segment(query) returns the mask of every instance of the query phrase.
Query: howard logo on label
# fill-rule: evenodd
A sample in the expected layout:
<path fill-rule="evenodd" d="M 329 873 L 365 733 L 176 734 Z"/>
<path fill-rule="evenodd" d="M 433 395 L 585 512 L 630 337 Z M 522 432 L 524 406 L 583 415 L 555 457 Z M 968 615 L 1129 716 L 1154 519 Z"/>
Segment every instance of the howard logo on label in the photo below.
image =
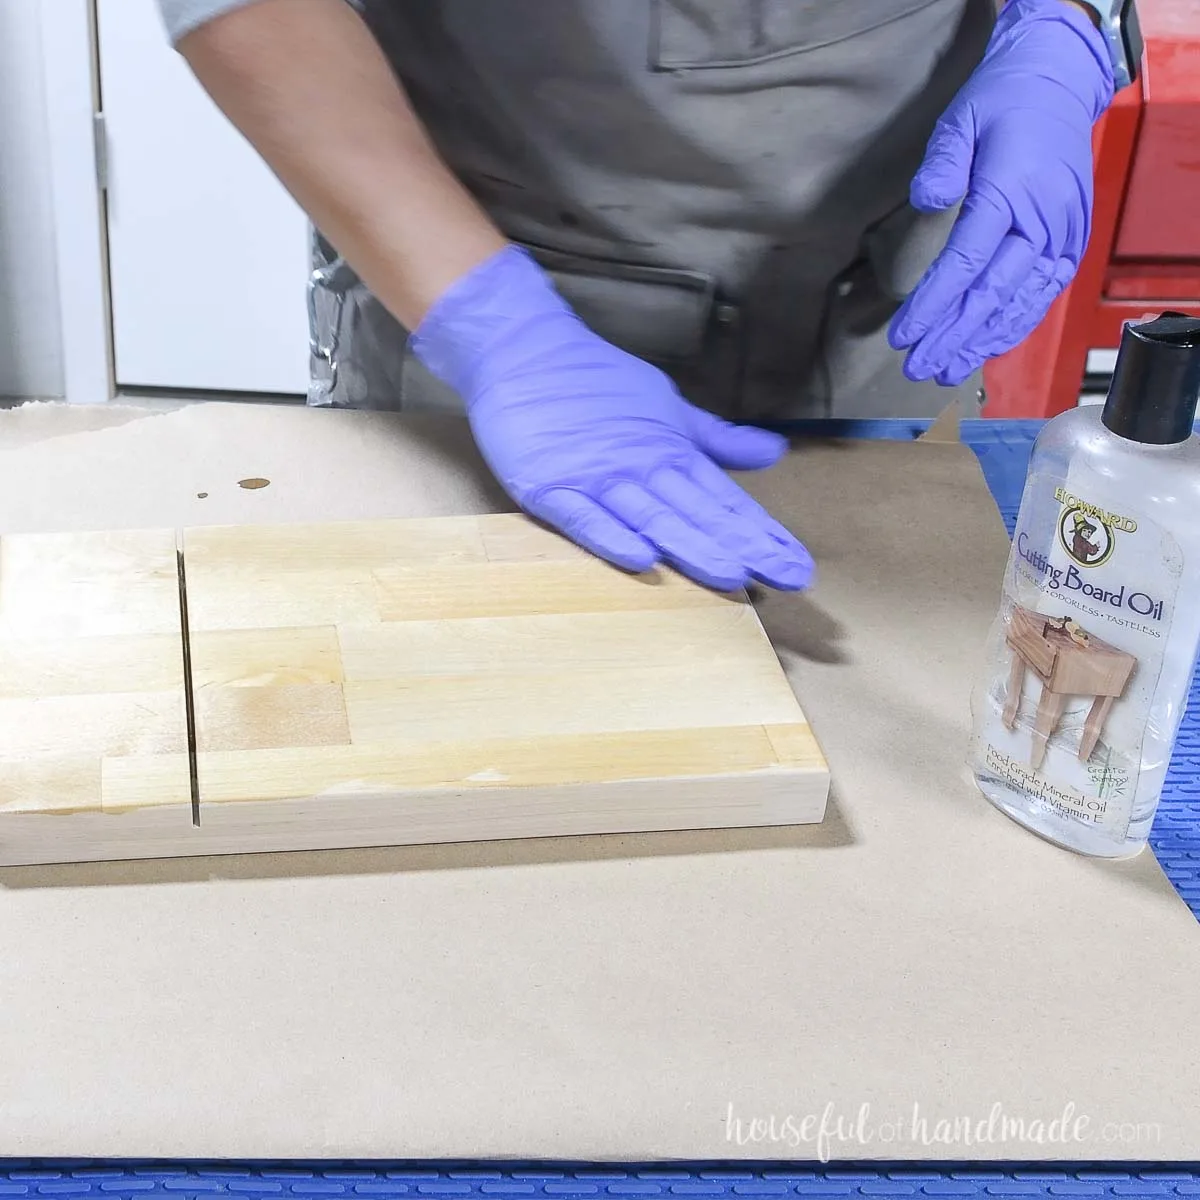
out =
<path fill-rule="evenodd" d="M 1055 491 L 1055 498 L 1064 506 L 1059 523 L 1059 537 L 1062 547 L 1074 562 L 1085 567 L 1097 567 L 1108 561 L 1115 550 L 1117 529 L 1129 533 L 1137 532 L 1137 524 L 1134 520 L 1092 505 L 1059 487 Z"/>

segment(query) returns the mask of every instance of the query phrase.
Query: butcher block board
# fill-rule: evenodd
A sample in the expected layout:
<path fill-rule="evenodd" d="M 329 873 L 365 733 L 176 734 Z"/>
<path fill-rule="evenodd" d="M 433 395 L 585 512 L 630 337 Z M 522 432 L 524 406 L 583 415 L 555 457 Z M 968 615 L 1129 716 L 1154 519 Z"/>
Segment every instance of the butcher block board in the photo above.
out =
<path fill-rule="evenodd" d="M 192 831 L 192 817 L 176 536 L 169 531 L 0 536 L 0 856 L 25 861 L 29 851 L 69 858 L 119 857 L 126 844 L 152 854 L 157 844 L 169 845 Z"/>
<path fill-rule="evenodd" d="M 112 726 L 80 772 L 76 710 L 69 705 L 0 734 L 9 772 L 0 824 L 0 863 L 19 863 L 460 841 L 576 834 L 797 824 L 821 821 L 829 789 L 828 768 L 747 595 L 717 595 L 666 569 L 635 576 L 616 570 L 518 514 L 474 517 L 192 529 L 185 531 L 177 569 L 174 533 L 140 535 L 150 562 L 131 566 L 128 590 L 112 564 L 83 544 L 33 536 L 19 541 L 12 586 L 24 613 L 72 607 L 75 632 L 124 635 L 125 642 L 78 636 L 55 644 L 57 674 L 103 691 L 95 700 Z M 29 715 L 48 703 L 43 687 L 15 671 Z M 97 612 L 70 587 L 108 598 Z"/>

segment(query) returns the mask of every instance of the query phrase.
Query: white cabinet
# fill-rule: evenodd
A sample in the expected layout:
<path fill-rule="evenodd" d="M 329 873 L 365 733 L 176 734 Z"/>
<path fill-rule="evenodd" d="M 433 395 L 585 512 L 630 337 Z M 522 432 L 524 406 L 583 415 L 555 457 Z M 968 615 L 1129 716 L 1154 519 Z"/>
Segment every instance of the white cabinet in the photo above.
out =
<path fill-rule="evenodd" d="M 166 39 L 155 0 L 96 0 L 99 76 L 104 138 L 102 152 L 107 183 L 107 229 L 115 380 L 117 386 L 253 393 L 304 393 L 309 375 L 306 285 L 309 269 L 308 228 L 305 216 L 257 155 L 211 101 Z"/>

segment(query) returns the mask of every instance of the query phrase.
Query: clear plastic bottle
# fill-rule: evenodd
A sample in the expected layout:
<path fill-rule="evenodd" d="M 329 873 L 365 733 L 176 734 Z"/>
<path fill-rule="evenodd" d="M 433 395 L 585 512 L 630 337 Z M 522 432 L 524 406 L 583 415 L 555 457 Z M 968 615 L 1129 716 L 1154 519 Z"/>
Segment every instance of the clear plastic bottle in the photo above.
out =
<path fill-rule="evenodd" d="M 1200 440 L 1193 431 L 1200 385 L 1200 320 L 1169 312 L 1153 321 L 1126 327 L 1107 403 L 1068 411 L 1047 423 L 1035 444 L 997 617 L 987 647 L 987 664 L 974 696 L 970 766 L 984 795 L 1009 816 L 1048 840 L 1085 854 L 1110 858 L 1131 857 L 1146 846 L 1200 651 Z"/>

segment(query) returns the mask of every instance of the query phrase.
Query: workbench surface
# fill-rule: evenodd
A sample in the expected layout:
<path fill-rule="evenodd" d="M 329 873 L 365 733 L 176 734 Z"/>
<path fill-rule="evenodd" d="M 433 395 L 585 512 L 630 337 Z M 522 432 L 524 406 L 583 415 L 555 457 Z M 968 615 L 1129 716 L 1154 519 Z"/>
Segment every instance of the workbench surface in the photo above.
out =
<path fill-rule="evenodd" d="M 1200 1171 L 1136 1166 L 1142 1156 L 1122 1152 L 1120 1168 L 1060 1164 L 1044 1169 L 1007 1163 L 1003 1169 L 969 1168 L 944 1161 L 927 1169 L 910 1161 L 893 1169 L 879 1160 L 857 1169 L 842 1163 L 835 1167 L 733 1164 L 591 1167 L 580 1164 L 380 1163 L 190 1164 L 0 1161 L 0 1196 L 62 1196 L 277 1195 L 283 1200 L 318 1195 L 377 1197 L 465 1196 L 582 1197 L 881 1195 L 1200 1195 Z M 1200 687 L 1198 683 L 1181 735 L 1152 837 L 1154 852 L 1181 897 L 1200 917 Z M 967 422 L 961 436 L 974 449 L 1011 532 L 1036 425 L 1031 422 Z M 829 430 L 841 434 L 909 439 L 922 428 L 909 422 L 877 422 Z M 336 986 L 353 989 L 353 980 L 340 980 Z M 1172 1030 L 1161 1029 L 1157 1036 L 1171 1040 Z M 329 963 L 331 988 L 337 967 Z M 112 971 L 119 975 L 122 963 L 112 962 Z M 0 1096 L 0 1122 L 7 1098 Z"/>

